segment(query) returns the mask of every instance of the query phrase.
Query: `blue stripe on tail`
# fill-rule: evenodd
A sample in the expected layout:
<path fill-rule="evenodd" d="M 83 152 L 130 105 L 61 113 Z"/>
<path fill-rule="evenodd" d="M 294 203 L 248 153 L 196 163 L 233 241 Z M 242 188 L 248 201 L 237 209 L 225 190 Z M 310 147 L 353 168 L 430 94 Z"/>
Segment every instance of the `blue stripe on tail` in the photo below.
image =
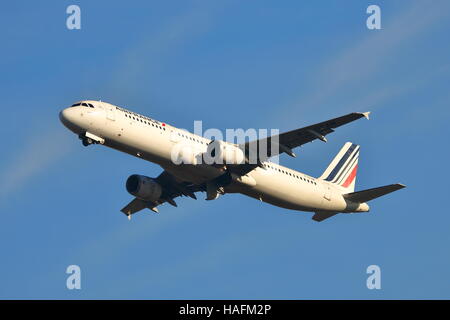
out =
<path fill-rule="evenodd" d="M 324 180 L 328 181 L 332 181 L 335 177 L 342 167 L 346 162 L 357 146 L 356 144 L 352 144 L 345 154 L 343 156 L 339 162 L 331 172 L 327 178 Z"/>
<path fill-rule="evenodd" d="M 342 170 L 341 170 L 340 174 L 338 174 L 334 180 L 334 184 L 335 183 L 341 184 L 340 183 L 339 181 L 343 179 L 349 172 L 352 167 L 353 167 L 354 163 L 358 161 L 359 151 L 359 145 L 354 152 L 353 155 Z"/>

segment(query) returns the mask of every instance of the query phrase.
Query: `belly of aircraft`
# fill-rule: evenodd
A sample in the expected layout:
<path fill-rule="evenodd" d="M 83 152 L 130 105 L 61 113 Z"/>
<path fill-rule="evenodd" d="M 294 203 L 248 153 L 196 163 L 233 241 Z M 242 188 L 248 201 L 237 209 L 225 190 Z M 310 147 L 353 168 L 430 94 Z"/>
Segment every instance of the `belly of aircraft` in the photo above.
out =
<path fill-rule="evenodd" d="M 211 180 L 225 173 L 225 171 L 209 165 L 192 165 L 186 164 L 176 165 L 170 162 L 165 163 L 161 166 L 167 171 L 173 175 L 179 180 L 189 182 L 196 184 L 201 184 Z"/>

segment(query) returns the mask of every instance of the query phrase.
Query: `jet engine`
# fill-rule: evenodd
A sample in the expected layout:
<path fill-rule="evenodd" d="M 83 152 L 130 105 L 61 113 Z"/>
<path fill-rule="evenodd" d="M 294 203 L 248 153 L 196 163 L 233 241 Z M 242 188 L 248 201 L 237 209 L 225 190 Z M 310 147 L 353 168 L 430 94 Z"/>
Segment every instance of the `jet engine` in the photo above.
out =
<path fill-rule="evenodd" d="M 129 177 L 126 182 L 126 188 L 129 193 L 138 198 L 145 201 L 154 201 L 158 200 L 161 196 L 162 192 L 162 187 L 152 178 L 140 175 L 134 174 Z"/>
<path fill-rule="evenodd" d="M 242 149 L 235 145 L 218 140 L 213 140 L 215 141 L 210 142 L 207 148 L 206 154 L 204 154 L 204 160 L 206 164 L 241 164 L 245 163 L 245 157 L 244 152 Z"/>

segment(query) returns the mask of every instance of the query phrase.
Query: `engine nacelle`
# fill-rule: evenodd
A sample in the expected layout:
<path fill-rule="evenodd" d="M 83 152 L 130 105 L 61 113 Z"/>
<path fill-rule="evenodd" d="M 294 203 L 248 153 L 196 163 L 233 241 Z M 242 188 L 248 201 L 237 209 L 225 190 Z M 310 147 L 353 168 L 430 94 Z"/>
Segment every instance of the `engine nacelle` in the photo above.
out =
<path fill-rule="evenodd" d="M 207 150 L 203 157 L 206 164 L 241 164 L 245 163 L 245 158 L 244 151 L 240 148 L 232 144 L 228 143 L 218 140 L 214 140 L 208 145 Z"/>
<path fill-rule="evenodd" d="M 134 196 L 142 200 L 149 201 L 156 201 L 161 197 L 162 193 L 162 187 L 153 179 L 145 176 L 139 175 L 134 174 L 129 177 L 126 182 L 126 188 L 129 193 Z"/>

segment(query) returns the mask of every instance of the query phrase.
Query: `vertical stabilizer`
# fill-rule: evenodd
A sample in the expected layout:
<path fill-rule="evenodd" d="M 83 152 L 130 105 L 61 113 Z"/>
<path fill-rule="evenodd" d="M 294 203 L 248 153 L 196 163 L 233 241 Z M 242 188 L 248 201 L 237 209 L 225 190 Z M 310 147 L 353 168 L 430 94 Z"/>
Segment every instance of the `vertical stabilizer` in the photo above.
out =
<path fill-rule="evenodd" d="M 358 162 L 360 146 L 350 142 L 346 142 L 342 148 L 324 172 L 320 178 L 324 180 L 340 186 L 345 189 L 345 191 L 349 193 L 354 191 L 355 187 L 356 177 L 358 166 Z"/>

